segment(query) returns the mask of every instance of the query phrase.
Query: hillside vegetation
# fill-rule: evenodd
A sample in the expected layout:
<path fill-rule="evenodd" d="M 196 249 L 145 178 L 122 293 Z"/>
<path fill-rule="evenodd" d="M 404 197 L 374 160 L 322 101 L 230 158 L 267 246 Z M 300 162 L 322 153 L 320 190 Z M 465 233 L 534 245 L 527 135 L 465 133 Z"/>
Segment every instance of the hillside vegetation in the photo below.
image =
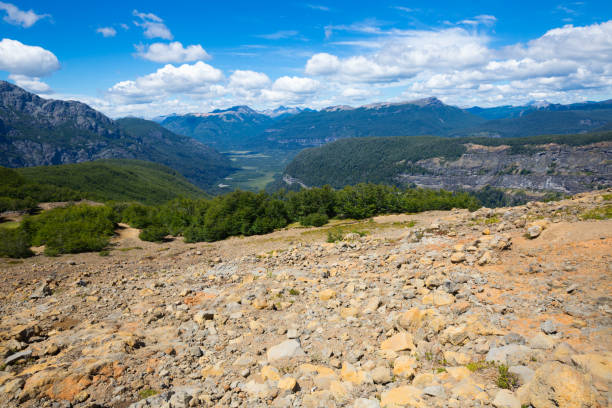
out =
<path fill-rule="evenodd" d="M 122 159 L 110 159 L 83 163 L 23 168 L 16 170 L 28 180 L 82 192 L 88 198 L 101 201 L 135 201 L 147 204 L 156 204 L 163 203 L 177 197 L 200 198 L 206 196 L 205 192 L 192 184 L 184 177 L 176 171 L 168 167 L 155 163 L 138 160 Z"/>
<path fill-rule="evenodd" d="M 163 241 L 167 235 L 182 236 L 186 242 L 217 241 L 232 236 L 265 234 L 299 221 L 304 225 L 323 225 L 331 218 L 365 219 L 380 214 L 463 208 L 474 210 L 480 207 L 480 202 L 471 194 L 417 189 L 402 190 L 384 185 L 361 184 L 353 187 L 349 186 L 341 190 L 334 190 L 329 187 L 311 189 L 295 192 L 271 194 L 237 191 L 210 199 L 196 199 L 182 198 L 173 200 L 163 205 L 149 206 L 138 204 L 117 203 L 98 207 L 91 207 L 83 204 L 50 210 L 40 215 L 28 217 L 15 229 L 0 228 L 0 256 L 23 257 L 31 254 L 28 248 L 32 245 L 46 245 L 46 252 L 50 255 L 102 250 L 107 244 L 117 222 L 123 222 L 141 230 L 140 239 L 152 241 Z"/>
<path fill-rule="evenodd" d="M 550 135 L 521 138 L 449 138 L 429 136 L 353 138 L 340 140 L 320 147 L 307 149 L 299 153 L 285 169 L 285 174 L 292 176 L 309 186 L 321 186 L 327 184 L 337 188 L 363 182 L 397 184 L 395 177 L 399 174 L 425 174 L 429 171 L 415 163 L 421 160 L 435 158 L 448 161 L 458 159 L 467 151 L 466 145 L 470 143 L 487 146 L 510 145 L 510 154 L 533 154 L 543 150 L 543 145 L 551 143 L 573 146 L 581 146 L 603 141 L 612 141 L 612 131 L 577 135 Z M 282 183 L 276 183 L 277 188 L 282 187 Z"/>

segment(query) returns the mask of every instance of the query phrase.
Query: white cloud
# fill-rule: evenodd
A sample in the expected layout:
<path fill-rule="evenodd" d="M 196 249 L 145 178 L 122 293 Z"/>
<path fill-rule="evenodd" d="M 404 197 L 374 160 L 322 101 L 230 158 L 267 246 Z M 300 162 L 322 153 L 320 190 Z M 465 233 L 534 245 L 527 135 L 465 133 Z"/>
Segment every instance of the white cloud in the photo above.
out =
<path fill-rule="evenodd" d="M 287 92 L 299 94 L 308 93 L 312 93 L 317 90 L 320 84 L 317 80 L 305 77 L 295 77 L 284 76 L 277 79 L 273 84 L 272 89 L 276 91 Z"/>
<path fill-rule="evenodd" d="M 450 28 L 445 30 L 435 31 L 414 30 L 410 31 L 398 31 L 392 36 L 383 37 L 379 40 L 376 53 L 368 55 L 358 55 L 341 59 L 329 54 L 316 54 L 310 58 L 306 65 L 306 73 L 313 75 L 336 75 L 339 80 L 351 82 L 368 82 L 372 83 L 395 81 L 411 77 L 425 69 L 451 68 L 456 69 L 481 63 L 485 63 L 491 54 L 486 46 L 488 38 L 480 34 L 469 32 L 461 28 Z"/>
<path fill-rule="evenodd" d="M 327 53 L 319 53 L 312 56 L 308 61 L 306 67 L 305 72 L 310 75 L 329 75 L 337 72 L 340 67 L 340 61 L 338 57 Z"/>
<path fill-rule="evenodd" d="M 35 24 L 38 21 L 46 17 L 51 17 L 47 14 L 38 15 L 33 10 L 25 11 L 21 10 L 17 7 L 10 3 L 0 2 L 0 10 L 4 10 L 7 14 L 3 19 L 9 24 L 21 26 L 25 28 L 28 28 Z"/>
<path fill-rule="evenodd" d="M 221 81 L 223 79 L 223 75 L 221 71 L 201 61 L 191 64 L 185 64 L 178 66 L 168 64 L 153 73 L 140 77 L 135 80 L 122 81 L 116 84 L 108 90 L 110 95 L 120 98 L 121 101 L 128 101 L 145 103 L 172 94 L 182 93 L 193 94 L 211 92 L 211 85 Z"/>
<path fill-rule="evenodd" d="M 293 37 L 299 34 L 299 32 L 294 30 L 282 30 L 269 34 L 257 35 L 257 37 L 272 40 L 284 39 Z"/>
<path fill-rule="evenodd" d="M 34 93 L 41 94 L 48 94 L 52 93 L 50 86 L 44 82 L 40 81 L 40 78 L 24 76 L 25 75 L 11 74 L 8 78 L 16 83 L 15 84 L 25 89 Z"/>
<path fill-rule="evenodd" d="M 161 63 L 173 62 L 177 63 L 194 61 L 199 60 L 206 60 L 210 58 L 210 55 L 203 49 L 201 45 L 190 45 L 185 47 L 179 42 L 178 41 L 165 44 L 167 43 L 154 43 L 146 47 L 141 45 L 136 47 L 138 51 L 137 55 L 148 60 Z"/>
<path fill-rule="evenodd" d="M 330 27 L 342 41 L 333 42 L 335 53 L 317 52 L 304 59 L 304 75 L 293 73 L 271 78 L 263 72 L 235 69 L 226 78 L 221 71 L 205 63 L 178 66 L 168 65 L 148 75 L 118 83 L 110 89 L 104 103 L 105 111 L 132 113 L 145 112 L 147 117 L 172 112 L 204 112 L 212 109 L 244 104 L 261 109 L 281 105 L 319 107 L 343 104 L 355 105 L 384 101 L 396 102 L 437 95 L 443 102 L 461 106 L 480 105 L 522 104 L 532 100 L 546 99 L 552 102 L 567 103 L 585 100 L 609 100 L 612 90 L 612 21 L 580 27 L 568 25 L 550 30 L 528 42 L 499 47 L 490 26 L 497 20 L 492 16 L 483 15 L 470 18 L 475 24 L 464 21 L 438 29 L 403 30 L 388 28 L 384 24 L 374 21 Z M 158 17 L 144 16 L 152 21 Z"/>
<path fill-rule="evenodd" d="M 236 70 L 231 74 L 229 81 L 229 86 L 235 89 L 247 89 L 245 90 L 261 89 L 269 85 L 270 81 L 269 77 L 263 73 L 247 70 Z"/>
<path fill-rule="evenodd" d="M 26 45 L 16 40 L 4 38 L 0 43 L 0 70 L 8 72 L 15 75 L 23 75 L 31 77 L 39 77 L 48 75 L 56 71 L 61 67 L 56 56 L 51 52 L 38 46 L 34 46 Z"/>
<path fill-rule="evenodd" d="M 170 31 L 167 27 L 163 22 L 163 20 L 156 15 L 152 13 L 141 13 L 134 9 L 133 14 L 134 16 L 139 18 L 141 22 L 134 22 L 135 25 L 143 28 L 144 32 L 144 36 L 147 38 L 160 38 L 168 40 L 172 40 L 173 36 Z"/>
<path fill-rule="evenodd" d="M 117 33 L 115 29 L 111 27 L 100 27 L 95 31 L 101 34 L 105 37 L 114 37 Z"/>
<path fill-rule="evenodd" d="M 306 4 L 306 8 L 307 7 L 314 10 L 325 11 L 330 11 L 330 8 L 326 6 L 314 4 Z"/>

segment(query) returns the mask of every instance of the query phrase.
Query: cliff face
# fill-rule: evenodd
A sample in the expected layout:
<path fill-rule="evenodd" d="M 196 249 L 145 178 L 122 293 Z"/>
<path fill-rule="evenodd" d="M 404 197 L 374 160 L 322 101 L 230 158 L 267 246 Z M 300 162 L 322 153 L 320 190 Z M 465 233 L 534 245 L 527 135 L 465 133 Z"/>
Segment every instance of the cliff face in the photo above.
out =
<path fill-rule="evenodd" d="M 447 161 L 436 158 L 421 160 L 415 163 L 424 169 L 426 174 L 399 174 L 396 180 L 406 184 L 413 183 L 421 187 L 454 190 L 460 189 L 475 190 L 487 186 L 534 191 L 554 191 L 572 194 L 610 186 L 612 182 L 612 142 L 602 142 L 584 146 L 572 146 L 552 144 L 538 147 L 538 152 L 514 153 L 509 146 L 499 146 L 493 147 L 470 144 L 466 153 L 456 160 Z"/>

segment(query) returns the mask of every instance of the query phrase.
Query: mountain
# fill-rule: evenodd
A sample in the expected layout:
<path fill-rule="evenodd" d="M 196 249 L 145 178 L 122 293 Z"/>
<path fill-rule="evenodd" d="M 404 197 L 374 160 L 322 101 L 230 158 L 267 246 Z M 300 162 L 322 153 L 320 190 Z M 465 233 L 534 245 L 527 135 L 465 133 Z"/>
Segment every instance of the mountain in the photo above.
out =
<path fill-rule="evenodd" d="M 275 122 L 271 117 L 255 111 L 247 106 L 235 106 L 225 110 L 218 110 L 208 113 L 169 116 L 161 122 L 162 126 L 178 134 L 189 136 L 201 142 L 212 146 L 219 150 L 241 150 L 254 138 Z"/>
<path fill-rule="evenodd" d="M 263 114 L 277 120 L 292 116 L 300 113 L 306 111 L 312 111 L 312 109 L 306 108 L 304 109 L 296 107 L 286 107 L 282 105 L 274 109 L 259 111 Z"/>
<path fill-rule="evenodd" d="M 588 134 L 499 139 L 491 138 L 450 138 L 426 136 L 404 137 L 377 137 L 344 139 L 319 147 L 307 149 L 300 152 L 286 168 L 282 176 L 282 183 L 276 183 L 276 188 L 298 185 L 311 187 L 328 184 L 337 188 L 363 182 L 381 183 L 398 185 L 415 184 L 419 186 L 452 190 L 481 188 L 487 185 L 498 187 L 531 190 L 550 190 L 567 193 L 573 193 L 605 187 L 612 185 L 612 167 L 610 163 L 610 152 L 612 148 L 612 131 Z"/>
<path fill-rule="evenodd" d="M 444 104 L 436 98 L 428 98 L 420 100 L 402 103 L 383 103 L 368 105 L 357 108 L 345 106 L 330 107 L 317 112 L 304 112 L 279 121 L 265 131 L 268 143 L 289 146 L 318 146 L 339 139 L 353 137 L 407 135 L 423 135 L 428 134 L 445 135 L 456 130 L 475 126 L 485 122 L 485 119 L 458 108 Z"/>
<path fill-rule="evenodd" d="M 215 150 L 188 137 L 176 135 L 153 122 L 134 118 L 128 118 L 114 121 L 85 104 L 75 101 L 48 100 L 39 97 L 5 81 L 0 82 L 0 165 L 8 167 L 20 167 L 75 163 L 110 158 L 128 158 L 152 161 L 166 165 L 186 176 L 193 183 L 204 188 L 214 184 L 218 179 L 226 176 L 232 170 L 230 161 Z"/>
<path fill-rule="evenodd" d="M 511 105 L 487 108 L 483 108 L 476 106 L 465 110 L 488 120 L 499 119 L 516 118 L 535 111 L 564 111 L 575 110 L 588 111 L 604 109 L 612 109 L 612 100 L 605 100 L 607 101 L 576 103 L 567 105 L 557 104 L 553 104 L 546 101 L 533 101 L 525 105 L 519 106 L 509 106 Z"/>
<path fill-rule="evenodd" d="M 500 137 L 520 137 L 547 134 L 565 134 L 589 132 L 599 130 L 612 122 L 612 105 L 608 110 L 604 107 L 597 109 L 582 109 L 534 110 L 517 117 L 490 120 L 476 126 L 465 129 L 461 129 L 451 133 L 452 136 L 477 136 Z"/>
<path fill-rule="evenodd" d="M 19 168 L 15 170 L 28 182 L 69 189 L 80 192 L 84 198 L 103 201 L 135 201 L 145 204 L 160 204 L 177 197 L 198 198 L 207 196 L 205 192 L 191 183 L 184 177 L 176 171 L 161 164 L 131 159 L 109 159 L 82 163 Z"/>

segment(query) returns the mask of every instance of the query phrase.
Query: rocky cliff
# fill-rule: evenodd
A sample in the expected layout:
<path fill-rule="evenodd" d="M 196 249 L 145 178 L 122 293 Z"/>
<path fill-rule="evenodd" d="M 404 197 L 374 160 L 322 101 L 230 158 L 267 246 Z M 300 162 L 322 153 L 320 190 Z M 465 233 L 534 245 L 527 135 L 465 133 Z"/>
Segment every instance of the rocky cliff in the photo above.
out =
<path fill-rule="evenodd" d="M 459 189 L 476 190 L 488 185 L 501 188 L 520 189 L 531 191 L 553 191 L 571 194 L 610 186 L 612 181 L 612 142 L 601 142 L 584 146 L 570 146 L 551 143 L 540 147 L 537 152 L 517 154 L 512 152 L 511 146 L 485 146 L 474 144 L 468 144 L 466 153 L 456 160 L 445 161 L 439 158 L 433 158 L 417 161 L 415 164 L 425 169 L 425 174 L 398 174 L 397 179 L 403 183 L 413 183 L 421 187 L 455 190 Z"/>

